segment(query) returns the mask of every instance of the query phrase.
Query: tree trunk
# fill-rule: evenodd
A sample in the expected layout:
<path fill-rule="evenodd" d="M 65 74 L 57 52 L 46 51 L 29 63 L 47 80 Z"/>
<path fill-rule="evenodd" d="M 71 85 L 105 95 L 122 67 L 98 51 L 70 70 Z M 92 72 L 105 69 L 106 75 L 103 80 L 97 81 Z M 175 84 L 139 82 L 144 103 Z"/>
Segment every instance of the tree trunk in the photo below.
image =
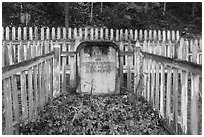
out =
<path fill-rule="evenodd" d="M 166 12 L 166 2 L 164 2 L 163 13 L 164 16 Z"/>
<path fill-rule="evenodd" d="M 196 6 L 196 2 L 193 2 L 192 7 L 192 16 L 194 17 L 195 16 Z"/>
<path fill-rule="evenodd" d="M 92 22 L 93 18 L 93 2 L 91 2 L 91 13 L 90 18 L 90 22 Z"/>
<path fill-rule="evenodd" d="M 69 27 L 69 2 L 65 2 L 65 28 L 68 29 Z"/>

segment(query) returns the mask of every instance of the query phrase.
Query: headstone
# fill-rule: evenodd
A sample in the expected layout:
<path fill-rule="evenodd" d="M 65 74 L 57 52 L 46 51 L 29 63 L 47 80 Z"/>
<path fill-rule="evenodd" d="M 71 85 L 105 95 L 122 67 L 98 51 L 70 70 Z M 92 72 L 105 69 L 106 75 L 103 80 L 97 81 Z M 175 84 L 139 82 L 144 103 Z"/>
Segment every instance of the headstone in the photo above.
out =
<path fill-rule="evenodd" d="M 106 41 L 87 41 L 79 44 L 77 48 L 77 88 L 77 92 L 91 94 L 95 95 L 106 94 L 114 94 L 119 93 L 120 82 L 119 71 L 119 49 L 117 45 L 112 42 Z"/>

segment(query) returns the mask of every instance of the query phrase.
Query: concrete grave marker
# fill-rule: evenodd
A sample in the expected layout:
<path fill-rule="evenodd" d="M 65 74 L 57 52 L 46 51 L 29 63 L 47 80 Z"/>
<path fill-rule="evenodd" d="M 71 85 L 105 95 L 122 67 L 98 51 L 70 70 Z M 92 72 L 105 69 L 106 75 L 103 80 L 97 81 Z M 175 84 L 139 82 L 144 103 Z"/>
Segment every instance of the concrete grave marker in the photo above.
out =
<path fill-rule="evenodd" d="M 119 49 L 116 44 L 112 42 L 91 41 L 86 41 L 88 42 L 83 42 L 78 46 L 77 51 L 77 88 L 77 92 L 79 92 L 91 94 L 95 95 L 104 94 L 110 94 L 119 93 L 120 80 L 119 79 Z"/>

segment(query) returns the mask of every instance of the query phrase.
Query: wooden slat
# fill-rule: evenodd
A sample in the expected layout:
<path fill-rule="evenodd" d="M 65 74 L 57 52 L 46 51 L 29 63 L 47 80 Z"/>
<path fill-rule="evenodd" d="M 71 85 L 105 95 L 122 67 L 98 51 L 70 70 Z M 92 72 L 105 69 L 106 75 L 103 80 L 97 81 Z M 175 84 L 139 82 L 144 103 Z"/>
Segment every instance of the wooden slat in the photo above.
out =
<path fill-rule="evenodd" d="M 39 99 L 39 95 L 38 91 L 39 93 L 38 86 L 38 73 L 37 68 L 38 70 L 37 66 L 35 66 L 33 67 L 33 71 L 34 85 L 34 101 L 35 99 L 34 105 L 34 109 L 35 113 L 34 111 L 35 118 L 38 114 L 38 107 L 39 101 L 38 103 Z"/>
<path fill-rule="evenodd" d="M 33 80 L 32 72 L 32 68 L 29 68 L 28 71 L 28 88 L 29 102 L 29 120 L 32 120 L 33 116 L 33 105 L 34 107 L 33 98 L 33 84 L 32 80 Z"/>
<path fill-rule="evenodd" d="M 193 63 L 181 60 L 177 60 L 165 57 L 159 55 L 149 54 L 151 53 L 142 52 L 142 53 L 146 59 L 147 58 L 157 61 L 158 62 L 159 62 L 163 63 L 169 66 L 175 67 L 182 70 L 188 71 L 197 75 L 200 75 L 201 77 L 202 73 L 202 66 L 198 64 Z"/>
<path fill-rule="evenodd" d="M 19 106 L 18 95 L 17 84 L 16 75 L 14 75 L 11 77 L 12 83 L 12 93 L 13 103 L 14 117 L 14 122 L 17 123 L 21 122 L 20 121 L 19 116 L 20 115 L 19 110 Z M 17 124 L 15 126 L 15 134 L 19 134 L 19 125 Z"/>
<path fill-rule="evenodd" d="M 98 39 L 98 28 L 95 28 L 95 39 Z"/>
<path fill-rule="evenodd" d="M 13 118 L 12 105 L 11 90 L 11 85 L 10 78 L 6 79 L 4 81 L 4 98 L 5 112 L 5 116 L 6 126 L 5 131 L 6 129 L 5 134 L 8 135 L 12 135 L 13 133 Z"/>
<path fill-rule="evenodd" d="M 17 64 L 12 65 L 2 68 L 2 79 L 9 77 L 15 74 L 24 70 L 28 70 L 27 69 L 40 63 L 41 62 L 42 62 L 51 58 L 53 58 L 54 54 L 53 56 L 53 53 L 50 53 L 34 58 L 33 59 L 24 61 Z"/>
<path fill-rule="evenodd" d="M 42 85 L 41 94 L 40 93 L 41 97 L 40 97 L 42 101 L 42 104 L 43 108 L 46 101 L 46 91 L 47 93 L 46 89 L 46 85 L 45 87 L 46 81 L 46 68 L 45 70 L 46 63 L 44 62 L 42 62 L 42 72 L 41 76 L 42 74 L 41 80 L 42 78 L 41 83 L 42 81 L 41 85 L 42 83 L 41 87 Z"/>
<path fill-rule="evenodd" d="M 176 133 L 178 133 L 178 70 L 174 68 L 173 69 L 173 92 L 174 90 L 173 95 L 173 123 Z"/>
<path fill-rule="evenodd" d="M 65 93 L 66 92 L 66 88 L 67 84 L 66 83 L 66 67 L 67 57 L 62 57 L 62 92 Z M 62 46 L 62 51 L 67 51 L 67 47 L 65 41 Z"/>
<path fill-rule="evenodd" d="M 155 87 L 156 85 L 156 92 L 155 103 L 155 107 L 158 111 L 159 109 L 159 63 L 156 62 L 155 64 L 156 74 Z"/>
<path fill-rule="evenodd" d="M 197 75 L 191 75 L 191 114 L 190 121 L 191 119 L 190 131 L 191 129 L 190 133 L 194 135 L 197 135 L 198 133 L 198 115 L 199 117 L 198 112 L 198 103 L 199 95 L 198 97 L 199 91 L 199 76 Z"/>
<path fill-rule="evenodd" d="M 43 107 L 43 98 L 44 100 L 43 96 L 42 91 L 43 93 L 42 88 L 42 63 L 38 64 L 38 89 L 39 93 L 38 91 L 39 95 L 39 108 L 42 109 Z"/>
<path fill-rule="evenodd" d="M 123 79 L 124 79 L 123 72 L 123 67 L 124 59 L 121 55 L 120 58 L 120 81 L 121 79 L 120 83 L 122 87 L 124 82 Z M 124 49 L 124 46 L 122 41 L 121 41 L 119 46 L 121 51 Z"/>
<path fill-rule="evenodd" d="M 27 96 L 26 89 L 27 91 L 26 86 L 26 78 L 25 71 L 22 71 L 20 74 L 20 78 L 21 92 L 21 96 L 22 110 L 22 120 L 24 120 L 28 118 L 28 114 L 27 101 Z"/>
<path fill-rule="evenodd" d="M 127 89 L 128 91 L 132 91 L 131 82 L 131 75 L 132 61 L 132 56 L 129 55 L 127 58 Z M 129 40 L 128 47 L 128 51 L 131 51 L 132 49 L 130 41 Z"/>
<path fill-rule="evenodd" d="M 167 91 L 166 98 L 166 116 L 168 120 L 169 125 L 170 123 L 171 118 L 170 120 L 171 117 L 171 94 L 172 80 L 172 68 L 168 66 L 167 67 L 167 89 L 166 93 Z"/>
<path fill-rule="evenodd" d="M 54 72 L 53 76 L 54 74 L 53 79 L 54 83 L 53 84 L 53 96 L 58 96 L 60 93 L 60 45 L 57 43 L 55 43 L 54 48 L 54 53 L 55 51 L 54 58 Z"/>

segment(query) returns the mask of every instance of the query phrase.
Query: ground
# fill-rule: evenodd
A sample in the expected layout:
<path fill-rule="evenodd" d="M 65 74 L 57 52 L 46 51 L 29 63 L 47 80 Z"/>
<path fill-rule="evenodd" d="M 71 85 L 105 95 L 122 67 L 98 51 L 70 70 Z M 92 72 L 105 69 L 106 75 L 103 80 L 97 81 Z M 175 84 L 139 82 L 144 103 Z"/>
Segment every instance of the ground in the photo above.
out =
<path fill-rule="evenodd" d="M 123 135 L 154 135 L 168 135 L 169 133 L 165 129 L 160 122 L 159 117 L 144 100 L 140 99 L 137 100 L 135 96 L 128 93 L 126 89 L 122 89 L 125 93 L 118 95 L 94 96 L 89 95 L 75 94 L 65 93 L 56 98 L 51 98 L 49 102 L 45 105 L 44 109 L 40 112 L 38 117 L 36 121 L 25 124 L 21 123 L 20 126 L 20 134 L 24 134 L 57 135 L 61 134 L 72 135 Z"/>

